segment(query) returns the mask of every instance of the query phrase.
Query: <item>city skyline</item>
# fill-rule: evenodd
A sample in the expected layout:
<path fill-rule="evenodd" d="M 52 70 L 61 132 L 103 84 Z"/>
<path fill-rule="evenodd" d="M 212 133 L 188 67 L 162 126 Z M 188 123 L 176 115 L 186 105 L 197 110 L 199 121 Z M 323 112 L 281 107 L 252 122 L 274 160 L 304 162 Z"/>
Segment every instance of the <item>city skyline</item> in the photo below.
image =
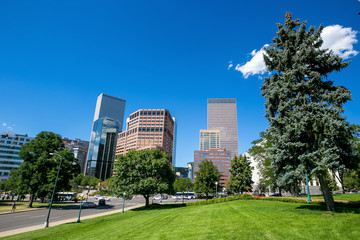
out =
<path fill-rule="evenodd" d="M 237 103 L 238 141 L 238 153 L 242 154 L 252 146 L 251 142 L 259 138 L 259 133 L 269 127 L 265 115 L 264 101 L 260 89 L 264 77 L 268 76 L 262 60 L 262 54 L 277 32 L 276 24 L 285 22 L 285 12 L 293 12 L 293 18 L 308 22 L 307 27 L 324 25 L 324 45 L 352 63 L 346 68 L 327 77 L 335 83 L 351 90 L 353 102 L 346 103 L 344 115 L 351 124 L 360 124 L 360 83 L 356 80 L 360 74 L 359 47 L 359 14 L 360 4 L 357 0 L 340 3 L 336 1 L 304 1 L 300 4 L 296 2 L 282 1 L 271 3 L 267 1 L 249 2 L 234 1 L 222 2 L 209 1 L 206 5 L 201 1 L 164 1 L 150 2 L 146 1 L 128 2 L 108 1 L 104 3 L 93 1 L 40 1 L 30 2 L 21 0 L 16 2 L 6 1 L 0 5 L 0 26 L 3 36 L 0 40 L 0 81 L 2 85 L 0 125 L 0 132 L 7 131 L 34 137 L 42 131 L 50 131 L 60 134 L 63 138 L 90 140 L 95 106 L 95 98 L 102 93 L 126 99 L 127 103 L 124 115 L 128 116 L 138 109 L 167 109 L 176 117 L 177 131 L 177 143 L 176 166 L 184 166 L 193 159 L 193 151 L 199 148 L 199 129 L 206 129 L 206 99 L 211 98 L 235 98 Z"/>

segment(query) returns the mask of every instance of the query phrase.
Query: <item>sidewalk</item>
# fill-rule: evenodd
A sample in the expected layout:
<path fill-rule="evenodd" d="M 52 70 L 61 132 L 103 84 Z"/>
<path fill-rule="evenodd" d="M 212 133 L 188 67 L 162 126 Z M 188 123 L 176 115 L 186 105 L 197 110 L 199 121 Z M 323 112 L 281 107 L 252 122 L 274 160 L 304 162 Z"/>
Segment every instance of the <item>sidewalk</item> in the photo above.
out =
<path fill-rule="evenodd" d="M 37 225 L 29 227 L 20 228 L 12 230 L 1 232 L 0 233 L 0 238 L 3 237 L 17 234 L 27 232 L 45 228 L 44 227 L 44 224 L 40 224 L 42 225 Z M 122 209 L 117 209 L 119 210 L 116 210 L 100 213 L 88 216 L 81 217 L 81 220 L 83 220 L 98 217 L 122 212 Z M 51 222 L 49 226 L 50 227 L 66 223 L 76 222 L 78 220 L 76 219 L 66 219 L 68 220 L 64 220 L 55 222 Z M 126 211 L 137 208 L 145 206 L 144 204 L 140 204 L 135 206 L 125 208 L 124 211 Z M 27 211 L 29 210 L 25 210 L 23 211 Z"/>

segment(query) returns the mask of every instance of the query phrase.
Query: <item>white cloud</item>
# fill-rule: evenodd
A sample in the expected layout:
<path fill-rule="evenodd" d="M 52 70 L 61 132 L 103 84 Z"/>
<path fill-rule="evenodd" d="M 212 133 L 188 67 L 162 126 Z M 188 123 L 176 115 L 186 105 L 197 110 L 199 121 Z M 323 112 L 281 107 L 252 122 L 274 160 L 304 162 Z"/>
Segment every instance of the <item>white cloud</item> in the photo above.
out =
<path fill-rule="evenodd" d="M 6 127 L 7 125 L 7 123 L 2 123 L 2 125 L 0 126 Z"/>
<path fill-rule="evenodd" d="M 339 25 L 332 25 L 324 28 L 321 34 L 323 41 L 322 49 L 331 49 L 335 54 L 340 56 L 341 58 L 346 59 L 357 55 L 359 52 L 353 49 L 353 44 L 357 43 L 358 41 L 356 38 L 357 31 L 352 30 L 352 28 L 346 28 Z"/>
<path fill-rule="evenodd" d="M 340 56 L 341 58 L 346 59 L 357 55 L 359 52 L 353 49 L 353 45 L 359 41 L 356 38 L 357 31 L 352 30 L 352 28 L 346 28 L 339 25 L 332 25 L 324 28 L 321 35 L 323 42 L 322 49 L 330 49 L 336 54 Z M 251 60 L 247 62 L 243 65 L 237 64 L 235 70 L 239 71 L 243 74 L 244 78 L 248 78 L 250 76 L 259 74 L 263 74 L 266 72 L 266 68 L 265 63 L 263 59 L 263 54 L 266 54 L 264 49 L 270 46 L 266 44 L 258 51 L 254 50 L 249 54 L 252 56 Z M 230 64 L 228 68 L 230 70 Z M 231 65 L 232 68 L 232 62 Z"/>
<path fill-rule="evenodd" d="M 8 126 L 7 129 L 11 131 L 15 130 L 11 127 L 9 126 Z"/>
<path fill-rule="evenodd" d="M 243 65 L 238 64 L 235 68 L 235 70 L 239 71 L 243 74 L 244 78 L 248 78 L 249 76 L 258 74 L 262 74 L 266 72 L 266 68 L 265 63 L 263 59 L 263 54 L 265 54 L 265 48 L 270 47 L 268 46 L 270 45 L 266 44 L 258 51 L 254 50 L 250 53 L 252 57 L 252 59 Z"/>
<path fill-rule="evenodd" d="M 233 66 L 233 64 L 231 62 L 228 66 L 228 69 L 227 70 L 231 69 Z"/>

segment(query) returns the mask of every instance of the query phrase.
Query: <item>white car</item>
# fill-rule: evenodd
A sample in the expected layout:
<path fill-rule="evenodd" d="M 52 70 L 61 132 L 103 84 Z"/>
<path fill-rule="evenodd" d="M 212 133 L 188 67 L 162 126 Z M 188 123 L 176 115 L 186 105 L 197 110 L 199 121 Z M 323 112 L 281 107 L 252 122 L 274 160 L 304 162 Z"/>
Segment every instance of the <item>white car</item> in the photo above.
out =
<path fill-rule="evenodd" d="M 97 198 L 99 199 L 97 200 L 104 199 L 106 201 L 110 201 L 110 198 L 109 198 L 102 196 Z"/>
<path fill-rule="evenodd" d="M 155 200 L 161 200 L 161 196 L 156 196 L 151 199 Z"/>

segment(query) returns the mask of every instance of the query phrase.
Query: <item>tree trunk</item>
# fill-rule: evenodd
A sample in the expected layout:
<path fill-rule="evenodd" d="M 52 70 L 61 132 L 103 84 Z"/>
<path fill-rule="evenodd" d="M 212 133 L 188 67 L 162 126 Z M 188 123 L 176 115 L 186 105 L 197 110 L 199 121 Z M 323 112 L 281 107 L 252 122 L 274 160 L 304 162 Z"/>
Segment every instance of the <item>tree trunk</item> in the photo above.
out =
<path fill-rule="evenodd" d="M 148 208 L 149 206 L 149 196 L 144 196 L 146 202 L 145 207 Z"/>
<path fill-rule="evenodd" d="M 32 206 L 34 198 L 34 195 L 32 194 L 31 193 L 28 207 L 32 208 L 34 206 Z"/>
<path fill-rule="evenodd" d="M 328 211 L 335 211 L 335 203 L 332 195 L 325 177 L 326 175 L 325 173 L 321 174 L 321 172 L 318 176 L 319 182 L 320 180 L 320 185 L 327 208 Z"/>

